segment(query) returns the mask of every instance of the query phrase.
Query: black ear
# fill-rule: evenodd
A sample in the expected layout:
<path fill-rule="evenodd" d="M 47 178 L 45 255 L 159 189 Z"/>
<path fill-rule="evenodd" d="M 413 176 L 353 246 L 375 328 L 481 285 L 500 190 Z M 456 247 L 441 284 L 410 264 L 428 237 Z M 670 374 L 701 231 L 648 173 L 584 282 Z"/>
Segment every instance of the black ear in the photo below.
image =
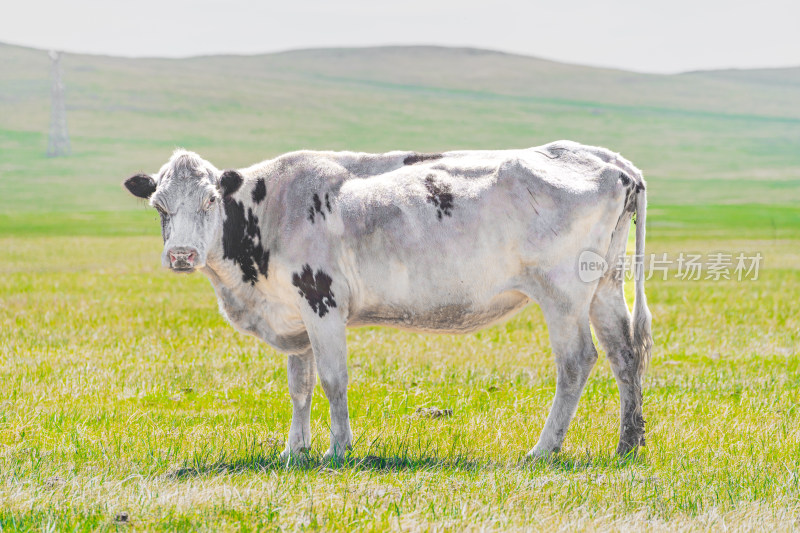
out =
<path fill-rule="evenodd" d="M 236 192 L 241 186 L 244 180 L 241 174 L 234 170 L 225 170 L 220 177 L 218 187 L 224 198 Z"/>
<path fill-rule="evenodd" d="M 150 176 L 142 174 L 138 174 L 127 179 L 124 183 L 124 185 L 134 196 L 145 199 L 149 199 L 156 189 L 156 184 L 153 178 Z"/>

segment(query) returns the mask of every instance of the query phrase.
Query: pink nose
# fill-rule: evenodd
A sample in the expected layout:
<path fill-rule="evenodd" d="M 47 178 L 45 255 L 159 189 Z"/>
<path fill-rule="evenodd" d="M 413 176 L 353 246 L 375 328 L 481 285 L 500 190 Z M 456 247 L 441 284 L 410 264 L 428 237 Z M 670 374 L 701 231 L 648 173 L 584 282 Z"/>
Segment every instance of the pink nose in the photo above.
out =
<path fill-rule="evenodd" d="M 178 270 L 184 270 L 194 268 L 195 263 L 197 256 L 197 250 L 189 247 L 173 247 L 168 252 L 171 268 Z"/>

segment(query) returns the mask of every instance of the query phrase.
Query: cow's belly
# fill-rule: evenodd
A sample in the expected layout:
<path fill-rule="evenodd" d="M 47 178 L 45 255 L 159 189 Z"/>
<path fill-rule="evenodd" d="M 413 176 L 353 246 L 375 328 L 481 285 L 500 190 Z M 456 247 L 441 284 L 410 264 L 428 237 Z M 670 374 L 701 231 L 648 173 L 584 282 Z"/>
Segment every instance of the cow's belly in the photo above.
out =
<path fill-rule="evenodd" d="M 369 306 L 353 311 L 347 325 L 353 327 L 372 325 L 387 325 L 411 331 L 447 333 L 467 333 L 475 331 L 507 319 L 527 305 L 530 300 L 518 291 L 507 291 L 495 296 L 488 301 L 424 306 L 420 305 L 384 304 Z"/>

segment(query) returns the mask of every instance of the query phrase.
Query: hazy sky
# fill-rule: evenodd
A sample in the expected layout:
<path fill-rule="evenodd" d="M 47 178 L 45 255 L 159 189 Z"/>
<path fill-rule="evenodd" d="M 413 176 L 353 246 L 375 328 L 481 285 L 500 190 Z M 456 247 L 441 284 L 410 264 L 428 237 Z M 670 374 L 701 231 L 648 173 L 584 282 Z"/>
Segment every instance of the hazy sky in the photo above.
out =
<path fill-rule="evenodd" d="M 672 72 L 706 68 L 800 66 L 800 0 L 673 0 L 669 1 L 627 0 L 516 1 L 504 0 L 463 1 L 403 0 L 384 2 L 377 0 L 299 0 L 278 2 L 249 0 L 8 0 L 0 17 L 0 41 L 45 48 L 128 56 L 181 56 L 220 53 L 259 53 L 297 48 L 391 44 L 431 44 L 472 46 L 520 53 L 563 61 L 652 72 Z"/>

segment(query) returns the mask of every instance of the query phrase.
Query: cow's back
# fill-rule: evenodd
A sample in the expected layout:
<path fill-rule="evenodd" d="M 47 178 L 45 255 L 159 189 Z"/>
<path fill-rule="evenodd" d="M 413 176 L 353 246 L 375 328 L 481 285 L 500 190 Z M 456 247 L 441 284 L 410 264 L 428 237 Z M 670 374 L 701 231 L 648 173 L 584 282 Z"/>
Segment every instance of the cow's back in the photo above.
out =
<path fill-rule="evenodd" d="M 382 163 L 387 172 L 349 174 L 336 185 L 330 212 L 319 222 L 327 226 L 331 256 L 349 281 L 351 322 L 355 324 L 389 324 L 414 330 L 435 331 L 472 331 L 505 318 L 529 302 L 522 289 L 533 271 L 552 272 L 574 261 L 580 251 L 575 247 L 600 226 L 609 235 L 623 207 L 619 193 L 607 164 L 579 146 L 555 144 L 525 150 L 448 152 L 410 160 L 407 153 L 390 154 Z M 609 214 L 607 207 L 617 202 L 620 208 Z"/>

